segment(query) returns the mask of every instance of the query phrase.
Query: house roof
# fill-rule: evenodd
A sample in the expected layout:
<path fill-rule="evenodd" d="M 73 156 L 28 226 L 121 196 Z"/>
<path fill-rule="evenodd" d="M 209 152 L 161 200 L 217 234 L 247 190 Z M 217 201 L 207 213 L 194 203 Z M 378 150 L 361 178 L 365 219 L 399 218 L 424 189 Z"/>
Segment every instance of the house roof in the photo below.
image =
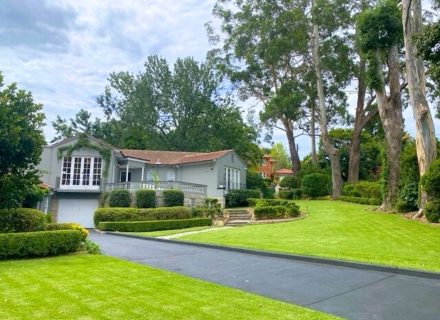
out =
<path fill-rule="evenodd" d="M 206 153 L 196 152 L 165 151 L 145 150 L 124 149 L 120 149 L 120 151 L 124 157 L 127 157 L 139 159 L 147 161 L 153 164 L 173 165 L 182 164 L 187 164 L 200 162 L 211 161 L 218 159 L 231 152 L 232 149 Z"/>
<path fill-rule="evenodd" d="M 276 174 L 281 175 L 292 175 L 293 173 L 293 171 L 291 169 L 283 168 L 278 170 L 274 173 Z"/>

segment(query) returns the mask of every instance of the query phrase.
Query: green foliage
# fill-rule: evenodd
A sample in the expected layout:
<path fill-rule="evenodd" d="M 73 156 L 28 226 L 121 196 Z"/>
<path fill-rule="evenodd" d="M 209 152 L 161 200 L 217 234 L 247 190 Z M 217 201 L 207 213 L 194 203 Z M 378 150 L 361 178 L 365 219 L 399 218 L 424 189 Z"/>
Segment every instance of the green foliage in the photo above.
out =
<path fill-rule="evenodd" d="M 45 221 L 45 215 L 40 211 L 35 209 L 27 208 L 15 208 L 13 209 L 0 209 L 0 233 L 23 232 L 38 231 L 44 229 Z"/>
<path fill-rule="evenodd" d="M 435 201 L 430 201 L 425 204 L 424 212 L 425 216 L 429 222 L 433 223 L 437 223 L 440 222 L 440 200 L 433 200 Z"/>
<path fill-rule="evenodd" d="M 27 208 L 34 208 L 37 206 L 38 202 L 42 201 L 48 194 L 50 190 L 46 188 L 38 185 L 33 185 L 26 193 L 23 200 L 22 205 L 22 207 Z"/>
<path fill-rule="evenodd" d="M 400 164 L 400 175 L 398 199 L 397 198 L 396 208 L 398 212 L 407 212 L 416 211 L 418 208 L 419 186 L 419 181 L 420 179 L 418 162 L 415 141 L 412 138 L 404 143 L 401 155 Z"/>
<path fill-rule="evenodd" d="M 325 174 L 317 173 L 311 173 L 313 174 L 306 175 L 302 178 L 301 185 L 302 192 L 304 196 L 313 198 L 318 197 L 329 195 L 331 186 L 331 180 L 329 176 Z"/>
<path fill-rule="evenodd" d="M 426 173 L 422 176 L 421 183 L 423 188 L 426 192 L 427 193 L 429 198 L 433 200 L 435 199 L 439 199 L 440 197 L 440 159 L 436 159 L 438 160 L 433 161 L 429 167 Z"/>
<path fill-rule="evenodd" d="M 295 176 L 286 176 L 280 181 L 279 185 L 281 188 L 290 189 L 297 189 L 301 187 L 301 181 L 299 177 Z"/>
<path fill-rule="evenodd" d="M 161 207 L 157 208 L 100 208 L 96 210 L 94 216 L 94 220 L 95 226 L 98 226 L 99 222 L 110 221 L 139 221 L 156 220 L 179 219 L 186 219 L 191 218 L 191 209 L 184 207 Z"/>
<path fill-rule="evenodd" d="M 359 181 L 355 183 L 345 183 L 343 187 L 343 195 L 346 196 L 354 197 L 371 198 L 382 199 L 382 193 L 381 186 L 379 182 L 364 181 Z"/>
<path fill-rule="evenodd" d="M 0 71 L 0 208 L 11 208 L 20 206 L 25 196 L 31 191 L 33 187 L 39 183 L 39 174 L 36 168 L 40 160 L 44 138 L 42 130 L 44 119 L 44 115 L 41 111 L 43 105 L 34 103 L 32 93 L 18 89 L 15 83 L 9 85 L 5 87 L 3 81 L 3 76 Z"/>
<path fill-rule="evenodd" d="M 226 193 L 225 200 L 226 206 L 227 208 L 238 207 L 247 207 L 249 204 L 247 200 L 247 199 L 252 198 L 257 198 L 261 197 L 259 191 L 255 190 L 243 189 L 245 190 L 228 190 L 227 195 Z"/>
<path fill-rule="evenodd" d="M 162 230 L 181 229 L 200 226 L 210 226 L 212 222 L 211 218 L 194 218 L 190 219 L 169 220 L 151 221 L 145 221 L 123 222 L 99 222 L 99 229 L 105 231 L 133 232 L 142 232 Z"/>
<path fill-rule="evenodd" d="M 48 256 L 64 254 L 76 251 L 79 247 L 81 242 L 81 233 L 76 230 L 60 230 L 58 231 L 46 231 L 30 232 L 14 233 L 0 234 L 0 259 L 22 258 L 42 256 Z"/>
<path fill-rule="evenodd" d="M 45 230 L 47 231 L 60 230 L 76 230 L 80 231 L 81 235 L 81 241 L 86 241 L 87 237 L 89 233 L 88 230 L 79 224 L 75 223 L 50 223 L 45 226 Z"/>
<path fill-rule="evenodd" d="M 300 210 L 299 212 L 299 207 L 294 204 L 292 204 L 285 206 L 281 205 L 267 206 L 261 206 L 255 207 L 254 211 L 254 215 L 256 219 L 279 219 L 291 217 L 295 217 L 299 216 Z"/>
<path fill-rule="evenodd" d="M 280 190 L 279 192 L 279 196 L 281 199 L 285 199 L 296 200 L 301 199 L 302 195 L 302 190 L 299 188 L 295 189 L 287 190 Z"/>
<path fill-rule="evenodd" d="M 251 207 L 256 207 L 275 206 L 284 206 L 293 205 L 296 203 L 292 201 L 285 199 L 264 199 L 254 198 L 250 198 L 249 197 L 248 202 Z"/>
<path fill-rule="evenodd" d="M 292 163 L 288 154 L 283 144 L 279 142 L 273 145 L 270 151 L 270 155 L 273 159 L 277 161 L 275 164 L 275 168 L 276 170 L 284 168 L 290 168 L 292 167 Z"/>
<path fill-rule="evenodd" d="M 155 208 L 156 206 L 156 192 L 153 190 L 143 190 L 141 189 L 136 191 L 135 195 L 135 199 L 136 207 L 139 208 Z"/>
<path fill-rule="evenodd" d="M 99 245 L 88 239 L 85 239 L 82 244 L 83 248 L 88 252 L 86 253 L 93 254 L 101 254 L 101 250 Z"/>
<path fill-rule="evenodd" d="M 203 205 L 198 205 L 194 207 L 191 209 L 193 218 L 194 217 L 209 217 L 213 219 L 220 218 L 223 216 L 223 215 L 220 203 L 218 203 L 218 199 L 214 199 L 208 198 L 204 200 L 206 201 Z"/>
<path fill-rule="evenodd" d="M 130 207 L 131 203 L 131 195 L 129 191 L 127 190 L 114 190 L 110 192 L 109 197 L 109 207 Z"/>
<path fill-rule="evenodd" d="M 184 205 L 184 194 L 182 191 L 178 190 L 164 190 L 162 193 L 163 199 L 163 203 L 165 207 L 182 206 Z"/>
<path fill-rule="evenodd" d="M 246 172 L 246 186 L 248 189 L 257 190 L 261 190 L 267 187 L 265 182 L 261 175 L 258 172 L 249 170 L 249 171 Z"/>
<path fill-rule="evenodd" d="M 369 198 L 350 196 L 341 196 L 337 199 L 342 201 L 355 203 L 369 205 L 379 205 L 382 203 L 382 199 L 376 198 Z"/>

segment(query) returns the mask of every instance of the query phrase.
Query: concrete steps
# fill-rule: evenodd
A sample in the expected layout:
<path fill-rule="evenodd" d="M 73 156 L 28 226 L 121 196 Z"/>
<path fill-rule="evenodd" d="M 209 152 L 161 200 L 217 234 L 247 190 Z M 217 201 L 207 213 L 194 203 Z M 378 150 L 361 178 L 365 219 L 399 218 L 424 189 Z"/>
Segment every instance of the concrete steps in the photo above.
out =
<path fill-rule="evenodd" d="M 226 210 L 228 213 L 229 218 L 228 219 L 226 223 L 226 225 L 231 226 L 235 226 L 249 224 L 252 218 L 252 214 L 251 214 L 245 209 L 229 209 L 231 210 Z"/>

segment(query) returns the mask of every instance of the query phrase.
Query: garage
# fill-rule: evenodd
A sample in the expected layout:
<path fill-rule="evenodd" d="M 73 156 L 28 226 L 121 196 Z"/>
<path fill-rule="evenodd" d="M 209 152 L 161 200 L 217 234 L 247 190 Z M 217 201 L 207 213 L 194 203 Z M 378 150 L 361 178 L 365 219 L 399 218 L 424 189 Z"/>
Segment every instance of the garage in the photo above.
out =
<path fill-rule="evenodd" d="M 95 210 L 99 207 L 99 198 L 95 195 L 90 195 L 78 194 L 76 195 L 65 195 L 58 197 L 58 219 L 57 219 L 59 223 L 72 222 L 78 223 L 87 228 L 94 228 L 93 218 Z"/>

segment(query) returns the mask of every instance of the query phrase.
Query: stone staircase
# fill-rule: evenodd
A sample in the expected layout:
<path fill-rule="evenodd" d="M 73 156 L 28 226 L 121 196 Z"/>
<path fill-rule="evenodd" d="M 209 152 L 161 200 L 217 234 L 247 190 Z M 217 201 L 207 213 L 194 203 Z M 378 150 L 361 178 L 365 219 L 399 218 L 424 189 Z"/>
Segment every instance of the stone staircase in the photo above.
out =
<path fill-rule="evenodd" d="M 252 214 L 250 213 L 245 209 L 228 209 L 226 210 L 227 212 L 229 217 L 227 220 L 225 225 L 230 226 L 237 226 L 242 225 L 249 224 L 252 218 Z"/>

